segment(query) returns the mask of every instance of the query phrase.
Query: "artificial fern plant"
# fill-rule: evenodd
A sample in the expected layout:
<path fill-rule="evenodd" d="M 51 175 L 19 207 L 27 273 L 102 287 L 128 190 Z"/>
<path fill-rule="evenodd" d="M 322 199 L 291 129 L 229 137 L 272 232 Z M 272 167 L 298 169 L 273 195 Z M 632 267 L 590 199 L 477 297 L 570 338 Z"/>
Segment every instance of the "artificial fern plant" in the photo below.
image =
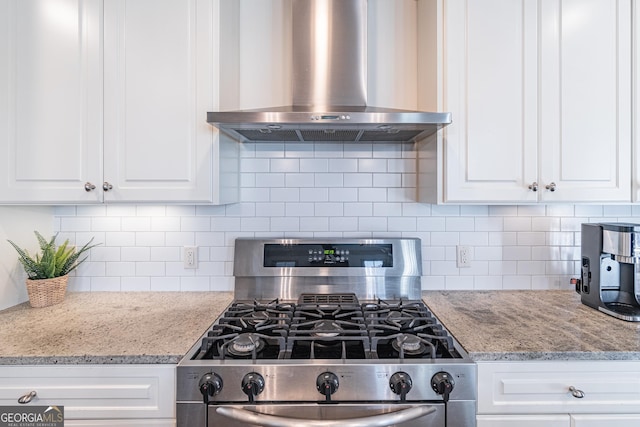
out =
<path fill-rule="evenodd" d="M 56 246 L 55 241 L 59 233 L 56 233 L 50 240 L 46 240 L 38 231 L 34 231 L 38 240 L 41 252 L 32 256 L 25 250 L 16 245 L 13 241 L 7 240 L 16 250 L 19 255 L 19 261 L 23 266 L 29 278 L 34 280 L 52 278 L 66 275 L 79 266 L 82 262 L 86 260 L 86 256 L 80 260 L 80 256 L 98 244 L 91 245 L 93 238 L 78 250 L 75 246 L 70 246 L 68 238 L 61 246 Z"/>

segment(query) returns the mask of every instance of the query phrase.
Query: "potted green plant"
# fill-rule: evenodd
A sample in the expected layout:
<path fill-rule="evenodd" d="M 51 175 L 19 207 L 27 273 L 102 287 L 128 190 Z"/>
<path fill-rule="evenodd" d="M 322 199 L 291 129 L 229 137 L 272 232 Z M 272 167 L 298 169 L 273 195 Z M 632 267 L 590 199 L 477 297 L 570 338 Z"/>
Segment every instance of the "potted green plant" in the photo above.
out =
<path fill-rule="evenodd" d="M 69 245 L 69 240 L 58 246 L 55 242 L 58 232 L 50 240 L 46 240 L 39 232 L 34 231 L 39 243 L 40 253 L 33 256 L 26 250 L 21 248 L 11 240 L 7 240 L 16 250 L 19 255 L 19 260 L 28 276 L 26 283 L 30 303 L 32 307 L 43 307 L 57 304 L 63 301 L 67 286 L 68 274 L 79 266 L 87 257 L 79 258 L 98 243 L 92 245 L 93 238 L 79 249 L 75 246 Z"/>

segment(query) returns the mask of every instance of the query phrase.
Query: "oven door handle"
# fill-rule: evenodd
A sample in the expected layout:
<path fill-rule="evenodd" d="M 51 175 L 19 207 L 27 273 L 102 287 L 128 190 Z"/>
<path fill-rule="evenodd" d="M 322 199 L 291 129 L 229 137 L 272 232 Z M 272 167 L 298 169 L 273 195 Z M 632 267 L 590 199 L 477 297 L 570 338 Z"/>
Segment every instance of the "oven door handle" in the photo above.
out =
<path fill-rule="evenodd" d="M 436 407 L 427 405 L 418 406 L 394 412 L 383 414 L 378 414 L 364 417 L 352 418 L 337 420 L 319 420 L 299 418 L 293 418 L 277 416 L 255 412 L 244 409 L 223 406 L 216 409 L 216 413 L 239 422 L 267 427 L 299 427 L 303 425 L 307 427 L 384 427 L 403 423 L 436 412 Z"/>

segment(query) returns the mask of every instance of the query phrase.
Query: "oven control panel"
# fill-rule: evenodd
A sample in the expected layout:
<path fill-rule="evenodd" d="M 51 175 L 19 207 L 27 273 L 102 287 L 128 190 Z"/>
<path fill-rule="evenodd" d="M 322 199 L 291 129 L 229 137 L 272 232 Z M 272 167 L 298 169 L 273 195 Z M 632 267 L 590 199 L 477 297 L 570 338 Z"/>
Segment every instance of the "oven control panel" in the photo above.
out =
<path fill-rule="evenodd" d="M 316 244 L 302 243 L 300 244 L 265 244 L 264 251 L 264 267 L 317 267 L 321 266 L 340 267 L 367 267 L 372 268 L 393 267 L 393 252 L 391 244 L 334 244 L 328 243 Z"/>

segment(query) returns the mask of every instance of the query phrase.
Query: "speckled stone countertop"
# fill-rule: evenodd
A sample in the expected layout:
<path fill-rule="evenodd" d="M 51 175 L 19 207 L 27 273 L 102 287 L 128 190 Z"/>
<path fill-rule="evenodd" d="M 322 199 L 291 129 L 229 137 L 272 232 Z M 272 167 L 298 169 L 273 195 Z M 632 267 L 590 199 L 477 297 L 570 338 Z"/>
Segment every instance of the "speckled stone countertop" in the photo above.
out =
<path fill-rule="evenodd" d="M 0 312 L 0 365 L 37 364 L 176 364 L 232 300 L 232 292 L 96 292 L 90 293 L 68 293 L 63 304 L 35 309 L 24 303 Z M 423 293 L 424 301 L 475 361 L 536 360 L 640 360 L 640 325 L 616 319 L 581 304 L 579 295 L 571 291 L 429 291 Z"/>
<path fill-rule="evenodd" d="M 0 311 L 0 365 L 33 364 L 108 364 L 168 364 L 177 363 L 231 301 L 233 295 L 229 292 L 96 292 L 90 293 L 68 293 L 62 304 L 41 308 L 32 308 L 26 303 Z"/>
<path fill-rule="evenodd" d="M 433 312 L 475 361 L 521 360 L 640 360 L 640 324 L 616 319 L 582 304 L 577 293 L 570 291 L 433 291 L 423 293 L 423 299 Z"/>

